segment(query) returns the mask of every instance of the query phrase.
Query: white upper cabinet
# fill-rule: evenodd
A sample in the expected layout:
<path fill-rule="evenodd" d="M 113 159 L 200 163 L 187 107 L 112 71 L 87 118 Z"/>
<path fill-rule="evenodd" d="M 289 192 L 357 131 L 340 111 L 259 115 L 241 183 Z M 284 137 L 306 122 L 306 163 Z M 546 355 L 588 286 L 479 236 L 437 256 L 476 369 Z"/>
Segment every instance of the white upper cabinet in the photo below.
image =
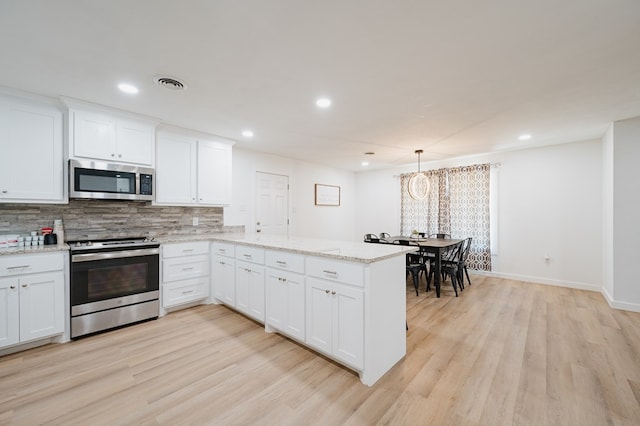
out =
<path fill-rule="evenodd" d="M 2 153 L 0 157 L 0 202 L 32 203 L 65 203 L 64 186 L 63 133 L 63 114 L 61 109 L 49 104 L 8 96 L 0 95 L 0 146 Z"/>
<path fill-rule="evenodd" d="M 88 159 L 93 159 L 119 163 L 128 163 L 154 167 L 155 129 L 155 123 L 147 121 L 124 117 L 106 112 L 76 109 L 72 107 L 69 111 L 70 127 L 70 146 L 69 153 L 71 158 Z"/>
<path fill-rule="evenodd" d="M 199 205 L 220 206 L 229 205 L 231 200 L 231 180 L 232 142 L 203 140 L 171 133 L 159 132 L 157 136 L 156 151 L 156 204 L 165 205 Z"/>
<path fill-rule="evenodd" d="M 199 140 L 198 145 L 198 203 L 217 205 L 229 205 L 231 201 L 231 192 L 232 146 L 227 143 Z"/>
<path fill-rule="evenodd" d="M 195 140 L 170 134 L 162 134 L 157 135 L 156 154 L 156 204 L 187 205 L 197 204 L 197 169 L 196 165 L 197 157 L 197 144 Z"/>

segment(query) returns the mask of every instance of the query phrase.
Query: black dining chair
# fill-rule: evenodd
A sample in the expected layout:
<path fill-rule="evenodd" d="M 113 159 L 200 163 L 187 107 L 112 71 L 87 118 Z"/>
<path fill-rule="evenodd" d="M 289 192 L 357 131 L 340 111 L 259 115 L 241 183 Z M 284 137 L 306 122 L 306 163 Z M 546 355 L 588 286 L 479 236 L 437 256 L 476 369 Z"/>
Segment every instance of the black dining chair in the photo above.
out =
<path fill-rule="evenodd" d="M 461 263 L 460 268 L 460 281 L 462 285 L 462 289 L 464 289 L 464 276 L 466 275 L 467 280 L 469 285 L 471 285 L 471 283 L 468 272 L 467 267 L 467 259 L 469 254 L 472 241 L 472 237 L 468 237 L 468 238 L 464 240 L 464 245 L 462 251 Z"/>
<path fill-rule="evenodd" d="M 417 297 L 419 294 L 419 282 L 420 274 L 423 272 L 426 278 L 428 275 L 426 265 L 422 260 L 422 256 L 418 253 L 406 253 L 406 272 L 407 276 L 411 274 Z M 398 240 L 397 244 L 404 245 L 412 245 L 409 240 Z"/>
<path fill-rule="evenodd" d="M 463 240 L 453 245 L 442 257 L 441 262 L 441 271 L 443 282 L 446 276 L 450 276 L 452 284 L 456 297 L 458 297 L 458 293 L 457 288 L 463 289 L 460 285 L 460 278 L 462 251 L 464 240 Z M 429 289 L 430 283 L 433 278 L 434 270 L 433 262 L 436 262 L 433 258 L 427 281 L 427 289 Z"/>
<path fill-rule="evenodd" d="M 434 234 L 430 234 L 429 236 L 430 238 L 447 239 L 451 239 L 451 235 L 446 233 L 438 233 Z"/>
<path fill-rule="evenodd" d="M 364 238 L 364 242 L 378 243 L 379 241 L 379 239 L 377 235 L 373 234 L 365 234 Z"/>

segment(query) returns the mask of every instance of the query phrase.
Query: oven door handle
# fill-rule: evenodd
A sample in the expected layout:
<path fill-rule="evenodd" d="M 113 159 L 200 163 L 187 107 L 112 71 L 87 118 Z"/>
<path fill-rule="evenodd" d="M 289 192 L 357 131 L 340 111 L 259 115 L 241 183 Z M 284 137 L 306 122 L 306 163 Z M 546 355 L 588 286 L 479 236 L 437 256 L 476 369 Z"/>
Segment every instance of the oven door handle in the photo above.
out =
<path fill-rule="evenodd" d="M 159 254 L 159 248 L 147 248 L 145 249 L 123 250 L 119 251 L 101 252 L 94 253 L 74 254 L 71 257 L 71 263 L 94 261 L 121 258 L 135 257 L 140 256 L 155 255 Z"/>

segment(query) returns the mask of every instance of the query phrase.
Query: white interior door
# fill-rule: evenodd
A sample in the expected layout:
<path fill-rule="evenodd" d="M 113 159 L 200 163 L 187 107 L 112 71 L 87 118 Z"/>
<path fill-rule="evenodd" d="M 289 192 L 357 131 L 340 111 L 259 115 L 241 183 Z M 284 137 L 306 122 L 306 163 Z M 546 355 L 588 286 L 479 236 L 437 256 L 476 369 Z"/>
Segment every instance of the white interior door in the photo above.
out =
<path fill-rule="evenodd" d="M 268 234 L 273 234 L 288 235 L 288 176 L 260 172 L 256 172 L 256 232 Z"/>

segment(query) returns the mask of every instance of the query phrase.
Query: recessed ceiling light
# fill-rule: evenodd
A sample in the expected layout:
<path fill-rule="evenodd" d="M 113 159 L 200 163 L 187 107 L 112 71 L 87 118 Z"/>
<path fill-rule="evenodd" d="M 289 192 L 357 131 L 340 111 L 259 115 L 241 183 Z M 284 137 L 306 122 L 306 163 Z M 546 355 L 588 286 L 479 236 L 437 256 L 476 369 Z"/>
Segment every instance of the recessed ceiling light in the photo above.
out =
<path fill-rule="evenodd" d="M 253 131 L 249 130 L 246 130 L 242 131 L 242 136 L 249 138 L 253 137 L 254 135 Z"/>
<path fill-rule="evenodd" d="M 118 88 L 123 92 L 129 94 L 136 94 L 140 91 L 139 90 L 138 88 L 130 84 L 126 83 L 119 83 Z"/>
<path fill-rule="evenodd" d="M 327 98 L 321 98 L 316 101 L 316 105 L 321 108 L 328 108 L 331 104 L 331 100 Z"/>
<path fill-rule="evenodd" d="M 364 161 L 360 164 L 363 166 L 368 166 L 369 164 L 369 162 L 365 161 Z"/>
<path fill-rule="evenodd" d="M 532 136 L 529 134 L 522 134 L 517 138 L 522 141 L 523 141 L 531 139 Z"/>

